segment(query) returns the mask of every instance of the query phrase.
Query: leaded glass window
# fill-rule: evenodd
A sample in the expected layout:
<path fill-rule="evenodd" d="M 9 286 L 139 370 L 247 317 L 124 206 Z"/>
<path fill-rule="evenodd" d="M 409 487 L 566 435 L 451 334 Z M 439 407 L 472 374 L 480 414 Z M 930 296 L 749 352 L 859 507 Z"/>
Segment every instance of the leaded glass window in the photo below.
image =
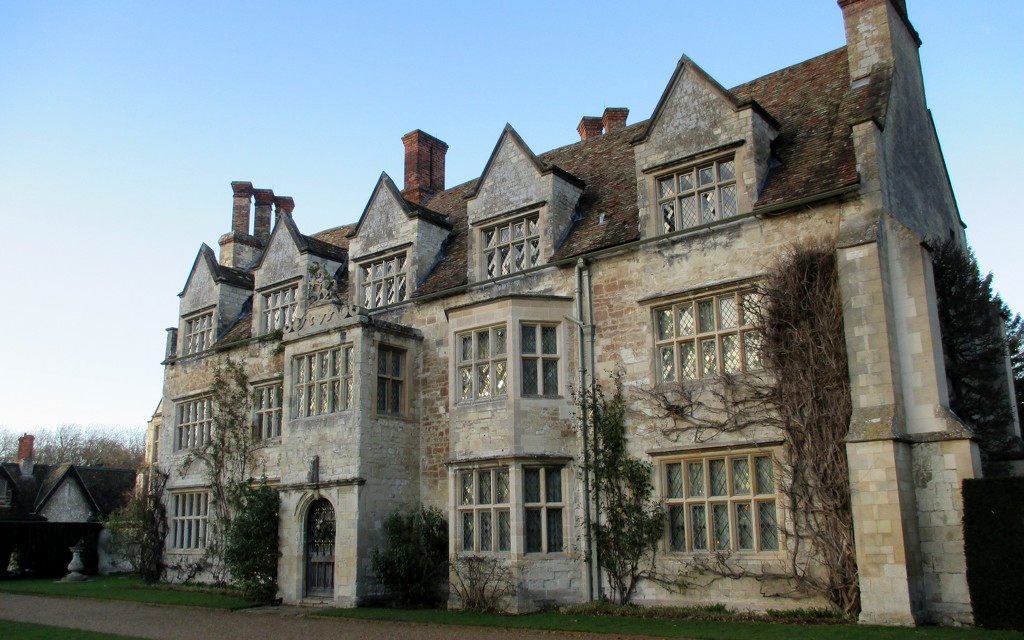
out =
<path fill-rule="evenodd" d="M 398 415 L 402 413 L 404 405 L 403 389 L 404 385 L 404 362 L 405 352 L 389 346 L 379 345 L 377 353 L 377 397 L 376 408 L 378 414 L 385 414 Z"/>
<path fill-rule="evenodd" d="M 176 492 L 171 494 L 170 523 L 170 545 L 172 549 L 187 550 L 198 550 L 206 546 L 210 495 L 207 491 L 197 492 Z"/>
<path fill-rule="evenodd" d="M 260 328 L 260 333 L 265 334 L 288 327 L 294 319 L 297 308 L 297 298 L 298 284 L 262 294 L 263 307 L 262 318 Z"/>
<path fill-rule="evenodd" d="M 211 347 L 214 341 L 213 318 L 213 312 L 209 312 L 185 320 L 184 353 L 186 355 L 198 353 Z"/>
<path fill-rule="evenodd" d="M 657 179 L 657 190 L 661 229 L 664 234 L 688 228 L 714 223 L 738 215 L 735 159 L 731 157 L 701 164 Z"/>
<path fill-rule="evenodd" d="M 213 427 L 213 416 L 212 399 L 208 397 L 186 400 L 176 405 L 176 427 L 174 445 L 175 450 L 189 449 L 204 446 L 209 440 Z"/>
<path fill-rule="evenodd" d="M 280 383 L 255 387 L 254 393 L 254 436 L 258 439 L 269 439 L 281 437 L 282 407 L 282 387 Z"/>
<path fill-rule="evenodd" d="M 456 335 L 456 346 L 458 354 L 458 368 L 459 400 L 463 401 L 508 396 L 508 360 L 507 353 L 508 345 L 506 325 L 480 329 Z"/>
<path fill-rule="evenodd" d="M 758 453 L 732 454 L 664 462 L 663 491 L 668 519 L 667 549 L 674 552 L 715 551 L 763 552 L 779 550 L 775 462 L 771 454 Z"/>
<path fill-rule="evenodd" d="M 359 268 L 359 285 L 362 290 L 360 298 L 363 307 L 370 309 L 375 309 L 407 300 L 409 292 L 407 268 L 407 257 L 405 253 L 395 255 L 361 264 Z"/>
<path fill-rule="evenodd" d="M 483 252 L 483 263 L 485 278 L 489 279 L 525 270 L 540 265 L 540 238 L 538 216 L 535 214 L 483 229 L 481 233 Z"/>
<path fill-rule="evenodd" d="M 690 300 L 654 309 L 655 342 L 657 377 L 662 382 L 674 382 L 761 369 L 760 334 L 755 326 L 757 301 L 754 292 L 747 290 Z"/>
<path fill-rule="evenodd" d="M 459 551 L 467 553 L 486 552 L 507 552 L 511 550 L 511 524 L 509 508 L 509 467 L 496 468 L 465 470 L 458 472 L 459 502 L 457 507 L 459 512 Z"/>
<path fill-rule="evenodd" d="M 559 395 L 558 372 L 560 354 L 559 350 L 558 327 L 553 325 L 523 324 L 521 330 L 522 396 L 555 396 Z"/>
<path fill-rule="evenodd" d="M 292 379 L 292 414 L 296 417 L 305 417 L 333 413 L 351 408 L 353 397 L 353 349 L 351 345 L 344 346 L 312 353 L 296 357 L 293 362 Z"/>
<path fill-rule="evenodd" d="M 555 467 L 543 467 L 539 468 L 524 468 L 523 473 L 524 484 L 523 489 L 525 517 L 525 539 L 524 549 L 526 553 L 559 553 L 565 550 L 564 537 L 563 469 Z"/>

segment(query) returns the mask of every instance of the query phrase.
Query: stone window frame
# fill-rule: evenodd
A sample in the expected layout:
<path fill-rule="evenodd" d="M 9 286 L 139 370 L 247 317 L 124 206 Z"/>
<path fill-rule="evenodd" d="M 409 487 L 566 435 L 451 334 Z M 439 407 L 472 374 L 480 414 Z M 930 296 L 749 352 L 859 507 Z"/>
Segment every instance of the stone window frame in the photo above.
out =
<path fill-rule="evenodd" d="M 567 511 L 565 499 L 566 491 L 565 465 L 532 465 L 524 464 L 522 468 L 523 491 L 522 498 L 523 520 L 523 555 L 562 554 L 566 552 L 566 528 L 565 519 Z M 534 476 L 537 480 L 537 493 L 531 496 L 530 488 L 531 480 Z M 551 483 L 551 474 L 557 472 L 557 480 Z M 531 527 L 531 520 L 536 516 L 536 528 Z M 553 535 L 557 525 L 558 535 Z"/>
<path fill-rule="evenodd" d="M 377 345 L 376 366 L 375 411 L 377 416 L 399 417 L 403 416 L 407 407 L 406 392 L 407 350 L 390 344 L 381 343 Z"/>
<path fill-rule="evenodd" d="M 562 357 L 561 345 L 565 342 L 560 335 L 561 323 L 524 320 L 519 323 L 519 334 L 520 392 L 521 397 L 560 397 L 560 377 L 559 369 Z M 526 339 L 528 332 L 532 333 L 533 349 L 527 352 Z M 546 335 L 554 338 L 554 351 L 547 349 Z M 527 373 L 531 369 L 534 377 L 528 379 Z M 548 376 L 552 372 L 554 376 L 553 383 Z M 528 384 L 532 387 L 528 391 Z"/>
<path fill-rule="evenodd" d="M 509 368 L 509 357 L 512 345 L 508 335 L 507 322 L 456 333 L 455 339 L 457 347 L 456 360 L 456 378 L 458 382 L 457 403 L 464 403 L 473 401 L 498 399 L 507 397 L 511 374 Z M 482 351 L 483 339 L 486 335 L 487 352 Z M 503 344 L 501 352 L 495 351 L 498 344 Z M 503 380 L 504 384 L 499 388 L 499 380 Z"/>
<path fill-rule="evenodd" d="M 456 496 L 457 527 L 456 546 L 459 554 L 511 554 L 513 535 L 511 522 L 512 506 L 511 468 L 507 464 L 459 470 L 456 474 L 458 484 Z"/>
<path fill-rule="evenodd" d="M 281 438 L 283 415 L 283 382 L 279 380 L 273 382 L 254 385 L 253 390 L 253 434 L 256 440 L 272 440 Z"/>
<path fill-rule="evenodd" d="M 735 153 L 700 160 L 675 169 L 657 174 L 654 178 L 653 186 L 656 205 L 657 235 L 661 235 L 713 225 L 741 215 L 741 195 L 737 169 L 738 163 Z"/>
<path fill-rule="evenodd" d="M 480 271 L 482 281 L 491 280 L 528 270 L 541 265 L 541 234 L 539 209 L 528 213 L 508 218 L 481 228 L 479 232 L 480 248 Z M 521 263 L 517 258 L 516 249 L 521 249 Z M 502 234 L 507 230 L 507 237 L 502 241 Z M 502 248 L 507 249 L 507 253 L 502 256 Z M 503 266 L 507 257 L 507 269 Z M 522 231 L 517 236 L 517 229 Z"/>
<path fill-rule="evenodd" d="M 173 448 L 176 452 L 203 446 L 210 438 L 214 427 L 213 406 L 213 395 L 203 395 L 176 401 L 175 406 L 175 432 Z"/>
<path fill-rule="evenodd" d="M 208 309 L 183 318 L 183 338 L 181 342 L 183 355 L 190 355 L 197 354 L 212 347 L 215 338 L 214 331 L 214 309 Z"/>
<path fill-rule="evenodd" d="M 762 369 L 760 351 L 760 331 L 754 322 L 759 301 L 757 292 L 753 288 L 747 287 L 708 292 L 679 298 L 671 303 L 654 306 L 652 312 L 655 378 L 660 383 L 684 382 Z"/>
<path fill-rule="evenodd" d="M 9 507 L 12 502 L 13 492 L 12 488 L 8 482 L 7 478 L 0 477 L 0 507 Z"/>
<path fill-rule="evenodd" d="M 283 286 L 279 286 L 260 293 L 260 311 L 259 334 L 266 335 L 287 328 L 295 318 L 298 309 L 299 287 L 300 282 L 293 282 Z"/>
<path fill-rule="evenodd" d="M 297 355 L 292 359 L 291 396 L 291 414 L 293 418 L 304 418 L 321 415 L 326 415 L 352 409 L 354 377 L 353 344 L 347 343 L 337 346 Z"/>
<path fill-rule="evenodd" d="M 179 551 L 200 551 L 206 547 L 208 530 L 209 510 L 211 496 L 209 491 L 203 490 L 188 490 L 184 491 L 172 491 L 169 513 L 169 530 L 168 543 L 170 548 Z"/>
<path fill-rule="evenodd" d="M 409 256 L 407 251 L 397 251 L 358 263 L 358 279 L 356 291 L 363 307 L 367 309 L 377 309 L 403 302 L 409 299 L 410 292 L 409 271 Z M 389 293 L 393 294 L 393 300 L 387 301 Z"/>
<path fill-rule="evenodd" d="M 666 515 L 665 536 L 665 551 L 670 554 L 730 553 L 779 555 L 783 550 L 779 463 L 776 449 L 758 448 L 710 452 L 702 451 L 666 457 L 658 461 L 661 496 Z"/>

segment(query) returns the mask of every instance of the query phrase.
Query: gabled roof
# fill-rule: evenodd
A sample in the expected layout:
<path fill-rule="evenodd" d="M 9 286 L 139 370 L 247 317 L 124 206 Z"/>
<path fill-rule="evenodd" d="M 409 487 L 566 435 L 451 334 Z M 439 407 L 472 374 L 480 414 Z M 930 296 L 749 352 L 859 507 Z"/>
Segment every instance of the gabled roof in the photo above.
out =
<path fill-rule="evenodd" d="M 235 287 L 252 289 L 254 283 L 254 279 L 251 273 L 219 264 L 213 251 L 207 244 L 203 243 L 197 255 L 185 284 L 178 296 L 183 297 L 188 288 L 202 260 L 205 263 L 215 282 L 228 284 Z"/>
<path fill-rule="evenodd" d="M 357 236 L 367 214 L 382 190 L 391 195 L 398 204 L 403 213 L 410 218 L 417 217 L 448 230 L 452 228 L 450 220 L 444 215 L 420 205 L 416 204 L 405 199 L 391 178 L 386 172 L 382 172 L 357 222 L 348 237 L 351 238 Z"/>
<path fill-rule="evenodd" d="M 82 466 L 67 464 L 56 465 L 34 464 L 31 474 L 22 475 L 20 465 L 14 463 L 3 463 L 2 472 L 14 481 L 14 503 L 11 509 L 0 509 L 0 520 L 43 520 L 38 514 L 64 482 L 73 482 L 77 486 L 97 517 L 107 515 L 124 504 L 135 483 L 135 470 Z"/>
<path fill-rule="evenodd" d="M 530 162 L 539 174 L 554 173 L 560 177 L 582 188 L 586 185 L 576 176 L 553 163 L 546 162 L 534 154 L 532 150 L 525 142 L 511 124 L 506 123 L 481 173 L 480 178 L 476 180 L 464 197 L 470 199 L 476 197 L 479 189 L 484 182 L 497 155 L 507 139 L 517 147 Z"/>
<path fill-rule="evenodd" d="M 277 223 L 265 245 L 268 248 L 282 228 L 288 233 L 300 253 L 308 253 L 337 262 L 343 263 L 347 261 L 347 242 L 345 248 L 317 237 L 304 235 L 300 232 L 291 215 L 283 211 L 278 217 Z M 267 251 L 263 251 L 258 260 L 253 264 L 252 270 L 260 269 Z"/>

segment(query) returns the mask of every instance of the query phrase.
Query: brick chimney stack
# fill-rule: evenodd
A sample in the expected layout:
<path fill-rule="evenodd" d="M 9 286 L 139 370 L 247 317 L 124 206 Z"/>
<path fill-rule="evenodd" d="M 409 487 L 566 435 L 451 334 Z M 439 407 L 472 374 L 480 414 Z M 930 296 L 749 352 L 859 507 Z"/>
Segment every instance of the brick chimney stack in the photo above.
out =
<path fill-rule="evenodd" d="M 275 199 L 273 190 L 269 189 L 252 189 L 255 202 L 255 213 L 254 230 L 253 235 L 260 240 L 265 242 L 269 238 L 271 226 L 271 213 Z"/>
<path fill-rule="evenodd" d="M 243 235 L 249 235 L 251 205 L 251 201 L 253 194 L 253 186 L 251 182 L 232 182 L 233 198 L 232 232 Z"/>
<path fill-rule="evenodd" d="M 604 125 L 601 117 L 584 116 L 581 120 L 577 128 L 581 140 L 585 140 L 602 135 Z"/>
<path fill-rule="evenodd" d="M 289 196 L 275 196 L 273 200 L 274 201 L 275 215 L 275 223 L 279 220 L 282 213 L 286 213 L 290 216 L 294 210 L 295 204 L 293 198 Z"/>
<path fill-rule="evenodd" d="M 405 173 L 403 197 L 416 204 L 422 204 L 433 195 L 445 189 L 445 158 L 448 147 L 446 143 L 420 130 L 415 130 L 403 136 L 402 140 L 405 147 Z"/>
<path fill-rule="evenodd" d="M 266 229 L 266 235 L 258 238 L 250 232 L 251 214 L 251 202 L 256 191 L 269 192 L 270 202 L 273 202 L 273 195 L 271 190 L 254 190 L 251 182 L 231 182 L 233 194 L 232 223 L 231 230 L 220 238 L 220 265 L 236 268 L 243 268 L 250 264 L 262 248 L 265 241 L 269 235 L 269 208 L 257 212 L 257 232 Z M 260 202 L 266 202 L 266 194 L 260 194 Z M 260 218 L 261 214 L 266 220 Z"/>
<path fill-rule="evenodd" d="M 629 112 L 629 108 L 617 108 L 609 107 L 604 110 L 602 118 L 603 127 L 606 134 L 625 127 Z"/>
<path fill-rule="evenodd" d="M 33 435 L 25 434 L 20 437 L 18 442 L 17 463 L 27 459 L 33 458 L 34 442 L 35 439 Z"/>

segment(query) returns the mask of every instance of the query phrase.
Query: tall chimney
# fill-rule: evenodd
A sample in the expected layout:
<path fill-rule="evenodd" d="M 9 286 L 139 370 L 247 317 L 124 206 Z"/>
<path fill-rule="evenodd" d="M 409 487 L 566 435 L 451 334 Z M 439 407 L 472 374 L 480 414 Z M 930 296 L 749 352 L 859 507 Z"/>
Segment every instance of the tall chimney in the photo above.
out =
<path fill-rule="evenodd" d="M 877 67 L 892 67 L 902 52 L 910 51 L 915 58 L 917 49 L 922 42 L 909 20 L 905 0 L 837 0 L 843 13 L 851 82 L 855 84 L 864 79 Z M 914 59 L 913 64 L 918 67 L 919 63 Z"/>
<path fill-rule="evenodd" d="M 25 434 L 20 437 L 18 443 L 17 462 L 20 463 L 24 460 L 28 459 L 32 459 L 35 439 L 33 435 Z"/>
<path fill-rule="evenodd" d="M 416 204 L 422 204 L 431 196 L 445 189 L 445 157 L 448 145 L 442 141 L 420 130 L 414 130 L 401 138 L 405 147 L 405 176 L 403 197 Z"/>
<path fill-rule="evenodd" d="M 249 235 L 250 219 L 250 206 L 253 193 L 253 186 L 251 182 L 232 182 L 231 185 L 233 192 L 232 232 L 243 235 Z"/>
<path fill-rule="evenodd" d="M 609 107 L 604 110 L 602 118 L 603 129 L 606 134 L 625 127 L 629 112 L 628 108 L 617 108 Z"/>
<path fill-rule="evenodd" d="M 600 136 L 604 126 L 601 117 L 584 116 L 581 120 L 577 128 L 581 141 Z"/>
<path fill-rule="evenodd" d="M 275 218 L 275 223 L 279 220 L 282 213 L 286 213 L 291 216 L 295 206 L 293 198 L 289 196 L 274 196 Z"/>
<path fill-rule="evenodd" d="M 253 193 L 255 201 L 254 231 L 253 235 L 259 239 L 265 241 L 269 238 L 271 225 L 271 212 L 275 199 L 273 190 L 269 189 L 253 189 Z"/>

